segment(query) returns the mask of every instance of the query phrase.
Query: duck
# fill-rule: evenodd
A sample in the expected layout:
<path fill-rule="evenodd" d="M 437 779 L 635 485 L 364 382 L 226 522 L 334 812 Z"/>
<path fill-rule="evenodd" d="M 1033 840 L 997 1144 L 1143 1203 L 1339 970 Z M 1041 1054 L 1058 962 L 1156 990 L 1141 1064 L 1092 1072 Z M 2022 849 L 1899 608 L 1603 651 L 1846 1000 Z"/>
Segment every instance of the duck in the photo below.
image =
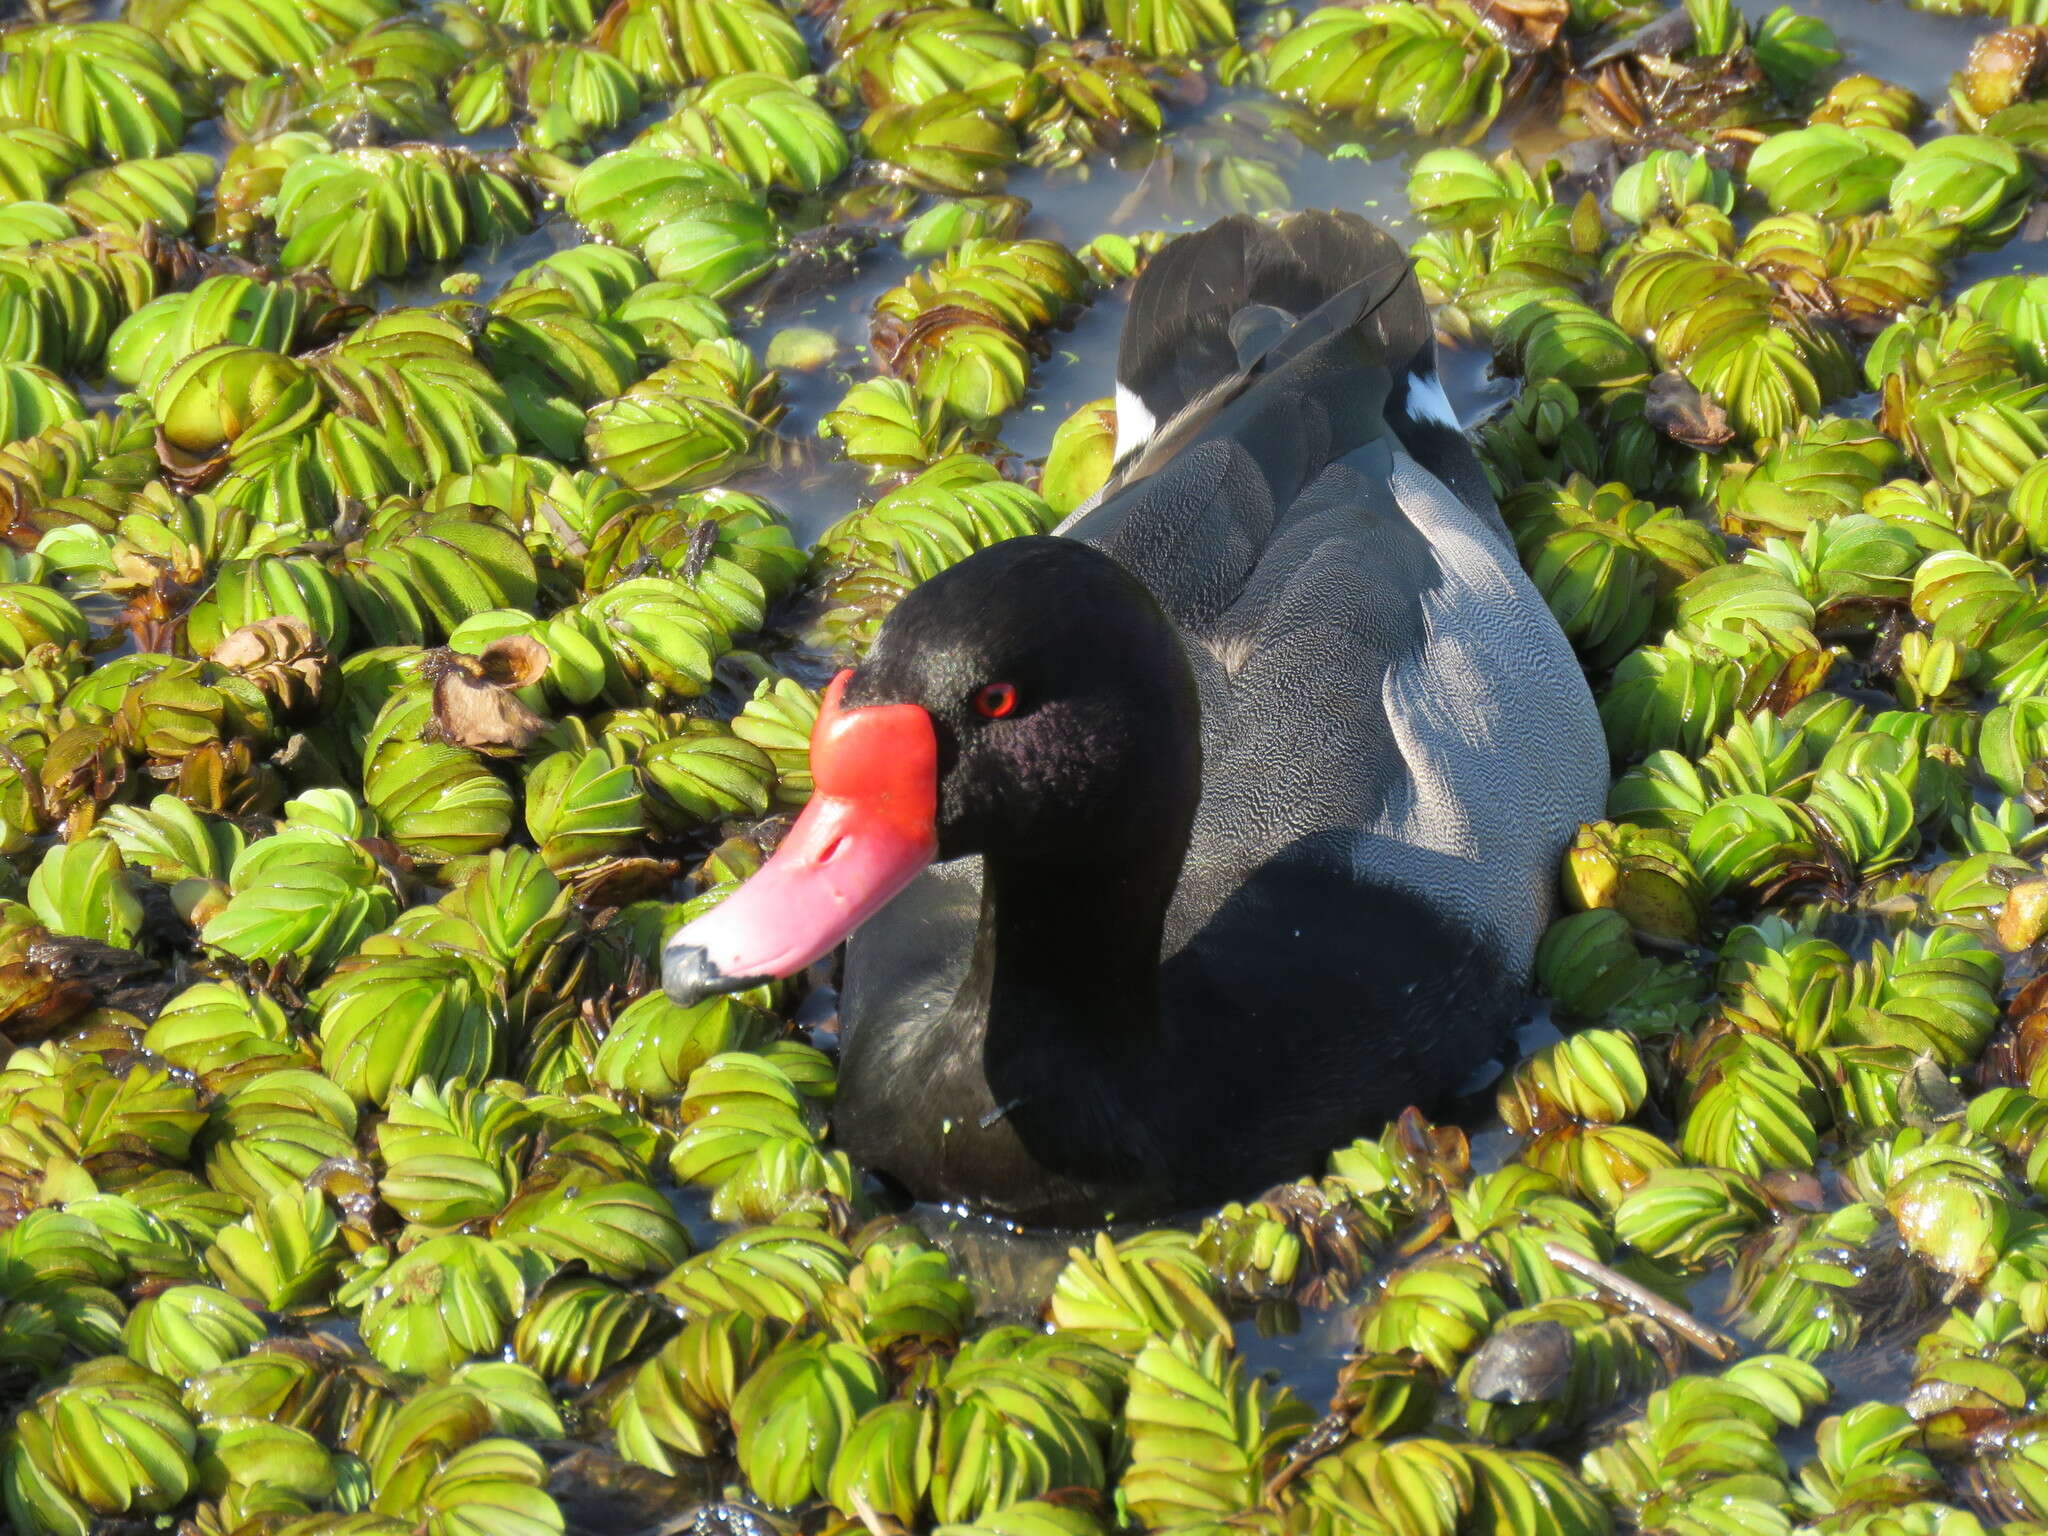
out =
<path fill-rule="evenodd" d="M 1328 1153 L 1413 1107 L 1433 1112 L 1507 1047 L 1556 894 L 1558 859 L 1577 827 L 1601 814 L 1610 774 L 1601 723 L 1571 647 L 1528 577 L 1439 378 L 1432 322 L 1410 260 L 1387 230 L 1354 213 L 1308 210 L 1274 222 L 1236 215 L 1166 244 L 1134 284 L 1118 347 L 1115 464 L 1104 490 L 1049 534 L 1009 539 L 972 554 L 906 594 L 861 660 L 826 688 L 812 738 L 813 796 L 771 858 L 725 901 L 674 932 L 663 949 L 663 986 L 682 1004 L 803 972 L 844 944 L 834 1139 L 856 1162 L 905 1198 L 1032 1227 L 1077 1227 L 1208 1207 L 1317 1170 Z"/>

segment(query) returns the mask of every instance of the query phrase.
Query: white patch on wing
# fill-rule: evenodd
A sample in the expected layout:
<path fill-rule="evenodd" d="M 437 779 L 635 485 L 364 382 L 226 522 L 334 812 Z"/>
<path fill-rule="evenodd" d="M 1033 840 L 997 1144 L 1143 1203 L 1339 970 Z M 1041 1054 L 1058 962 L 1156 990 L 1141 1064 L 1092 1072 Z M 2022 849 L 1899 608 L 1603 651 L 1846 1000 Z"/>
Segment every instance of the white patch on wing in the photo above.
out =
<path fill-rule="evenodd" d="M 1156 418 L 1138 395 L 1124 383 L 1118 383 L 1115 390 L 1115 408 L 1117 429 L 1115 460 L 1120 462 L 1147 442 L 1157 426 Z"/>
<path fill-rule="evenodd" d="M 1461 430 L 1461 424 L 1450 403 L 1436 371 L 1432 368 L 1426 372 L 1410 373 L 1403 412 L 1412 420 L 1420 424 L 1433 424 L 1455 431 Z"/>
<path fill-rule="evenodd" d="M 1234 679 L 1252 658 L 1256 650 L 1256 637 L 1250 633 L 1238 633 L 1208 639 L 1205 644 L 1228 676 Z"/>

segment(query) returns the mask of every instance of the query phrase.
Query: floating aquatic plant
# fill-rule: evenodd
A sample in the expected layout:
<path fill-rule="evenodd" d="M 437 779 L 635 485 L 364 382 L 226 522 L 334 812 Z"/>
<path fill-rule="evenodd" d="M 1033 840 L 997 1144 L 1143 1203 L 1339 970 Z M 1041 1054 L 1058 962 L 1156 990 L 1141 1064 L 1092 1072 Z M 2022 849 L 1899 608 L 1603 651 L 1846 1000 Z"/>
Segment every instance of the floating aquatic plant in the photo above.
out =
<path fill-rule="evenodd" d="M 1388 4 L 1242 17 L 1206 0 L 845 3 L 807 18 L 752 0 L 520 0 L 408 9 L 386 0 L 134 0 L 115 18 L 36 0 L 0 41 L 0 1485 L 24 1534 L 164 1520 L 195 1530 L 554 1536 L 593 1488 L 650 1490 L 664 1521 L 713 1488 L 698 1527 L 1090 1535 L 1118 1528 L 1340 1532 L 1871 1531 L 1951 1535 L 2047 1517 L 2036 1337 L 2048 1324 L 2048 1010 L 2036 972 L 2048 920 L 2048 631 L 2033 569 L 2048 545 L 2048 285 L 2024 271 L 1957 286 L 2029 219 L 2048 137 L 2040 18 L 2008 5 L 1958 59 L 1941 120 L 1899 83 L 1845 71 L 1827 28 L 1786 8 Z M 1068 393 L 1067 336 L 1189 218 L 1288 206 L 1296 166 L 1411 144 L 1416 267 L 1442 330 L 1518 383 L 1477 435 L 1517 552 L 1589 671 L 1617 767 L 1606 818 L 1572 838 L 1536 974 L 1566 1035 L 1497 1083 L 1506 1162 L 1476 1175 L 1462 1133 L 1406 1117 L 1305 1177 L 1164 1231 L 1084 1235 L 1038 1285 L 1044 1330 L 981 1315 L 962 1262 L 898 1220 L 832 1140 L 834 1067 L 790 983 L 680 1009 L 652 986 L 660 936 L 753 872 L 804 801 L 820 686 L 914 584 L 1000 539 L 1047 531 L 1108 481 L 1116 402 Z M 1263 1380 L 1235 1340 L 1330 1307 L 1350 1349 L 1327 1406 Z M 1834 1393 L 1818 1369 L 1869 1339 L 1915 1343 L 1897 1404 Z M 1000 188 L 1018 168 L 1116 189 L 1100 218 L 1051 220 Z M 1023 413 L 1055 402 L 1036 465 L 1009 451 Z"/>

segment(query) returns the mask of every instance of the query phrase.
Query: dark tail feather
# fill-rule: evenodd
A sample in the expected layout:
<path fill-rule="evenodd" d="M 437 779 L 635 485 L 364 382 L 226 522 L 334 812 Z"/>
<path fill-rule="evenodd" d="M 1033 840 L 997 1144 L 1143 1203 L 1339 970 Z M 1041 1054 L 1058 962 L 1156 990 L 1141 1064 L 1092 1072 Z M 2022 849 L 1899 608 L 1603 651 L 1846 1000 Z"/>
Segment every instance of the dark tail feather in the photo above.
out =
<path fill-rule="evenodd" d="M 1430 322 L 1404 252 L 1387 232 L 1354 213 L 1307 211 L 1271 225 L 1240 214 L 1170 244 L 1154 259 L 1136 285 L 1122 333 L 1118 360 L 1119 460 L 1144 443 L 1157 428 L 1260 362 L 1272 367 L 1332 333 L 1367 324 L 1397 375 L 1430 345 Z"/>

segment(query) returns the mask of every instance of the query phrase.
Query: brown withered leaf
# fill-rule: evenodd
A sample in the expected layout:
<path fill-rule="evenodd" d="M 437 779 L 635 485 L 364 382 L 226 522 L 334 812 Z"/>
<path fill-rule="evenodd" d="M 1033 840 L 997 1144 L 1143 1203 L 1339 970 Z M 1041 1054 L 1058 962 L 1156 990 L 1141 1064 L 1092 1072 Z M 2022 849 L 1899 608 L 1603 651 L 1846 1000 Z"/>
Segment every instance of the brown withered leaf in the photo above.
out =
<path fill-rule="evenodd" d="M 1978 1062 L 1975 1073 L 1975 1085 L 1979 1091 L 2002 1086 L 2026 1085 L 2048 1046 L 2048 975 L 2036 975 L 2026 982 L 2007 1005 L 2004 1017 Z"/>
<path fill-rule="evenodd" d="M 645 857 L 618 857 L 581 867 L 566 876 L 578 899 L 599 908 L 624 906 L 638 900 L 650 899 L 673 882 L 682 871 L 676 860 Z"/>
<path fill-rule="evenodd" d="M 1655 24 L 1624 40 L 1629 51 L 1598 64 L 1589 63 L 1565 83 L 1564 108 L 1594 134 L 1639 147 L 1699 148 L 1694 133 L 1745 140 L 1748 131 L 1718 123 L 1722 113 L 1741 98 L 1764 88 L 1767 80 L 1752 53 L 1744 48 L 1725 58 L 1681 60 L 1651 49 L 1642 42 L 1654 29 Z"/>
<path fill-rule="evenodd" d="M 988 326 L 993 323 L 988 311 L 965 303 L 940 303 L 923 310 L 910 320 L 889 312 L 879 312 L 870 327 L 871 349 L 883 368 L 892 375 L 908 378 L 913 376 L 920 342 L 961 325 Z"/>
<path fill-rule="evenodd" d="M 317 706 L 323 687 L 327 664 L 325 648 L 307 623 L 295 616 L 279 615 L 237 628 L 224 637 L 208 659 L 245 677 L 268 694 L 289 714 Z"/>
<path fill-rule="evenodd" d="M 4 1023 L 11 1038 L 29 1044 L 57 1033 L 97 1001 L 95 990 L 85 981 L 58 979 L 44 966 L 25 961 L 0 962 L 0 1021 Z"/>
<path fill-rule="evenodd" d="M 172 444 L 159 428 L 155 435 L 157 457 L 170 484 L 181 493 L 190 493 L 201 489 L 224 473 L 231 458 L 225 448 L 211 454 L 199 454 L 182 449 Z"/>
<path fill-rule="evenodd" d="M 477 660 L 481 666 L 484 679 L 501 688 L 522 688 L 539 681 L 544 675 L 551 661 L 551 653 L 543 643 L 526 636 L 504 636 L 488 644 Z"/>
<path fill-rule="evenodd" d="M 138 650 L 147 653 L 169 653 L 182 648 L 188 595 L 168 571 L 159 571 L 154 580 L 141 589 L 131 589 L 115 623 L 129 632 Z M 116 588 L 110 584 L 105 590 L 113 594 Z"/>
<path fill-rule="evenodd" d="M 549 722 L 519 699 L 513 690 L 536 682 L 545 672 L 551 658 L 546 646 L 526 636 L 508 636 L 492 642 L 479 657 L 450 651 L 437 652 L 427 667 L 434 684 L 432 734 L 434 738 L 498 756 L 520 753 L 549 728 Z"/>
<path fill-rule="evenodd" d="M 87 939 L 35 931 L 0 959 L 0 1021 L 15 1041 L 38 1041 L 70 1028 L 80 1016 L 94 1009 L 149 1015 L 182 985 L 169 971 L 136 952 Z"/>
<path fill-rule="evenodd" d="M 511 753 L 522 751 L 548 729 L 548 722 L 510 692 L 459 672 L 450 672 L 436 682 L 434 697 L 434 731 L 439 739 L 481 751 Z"/>
<path fill-rule="evenodd" d="M 240 627 L 227 634 L 213 650 L 210 659 L 222 666 L 241 670 L 262 664 L 281 652 L 301 651 L 313 648 L 314 636 L 308 625 L 296 616 L 279 615 Z"/>
<path fill-rule="evenodd" d="M 73 725 L 50 739 L 39 774 L 46 816 L 52 820 L 62 820 L 83 803 L 102 804 L 112 800 L 127 779 L 127 759 L 105 725 Z"/>
<path fill-rule="evenodd" d="M 156 268 L 161 289 L 190 288 L 206 277 L 217 275 L 239 275 L 261 280 L 267 276 L 267 269 L 242 257 L 209 250 L 190 239 L 168 233 L 148 220 L 135 238 L 140 254 Z"/>
<path fill-rule="evenodd" d="M 1648 421 L 1666 436 L 1686 446 L 1702 449 L 1718 448 L 1733 440 L 1734 432 L 1725 409 L 1676 372 L 1666 371 L 1651 380 L 1646 392 L 1645 415 Z"/>
<path fill-rule="evenodd" d="M 1512 52 L 1518 55 L 1545 53 L 1554 47 L 1571 13 L 1567 0 L 1479 0 L 1478 12 Z"/>
<path fill-rule="evenodd" d="M 1357 1213 L 1347 1200 L 1334 1199 L 1324 1186 L 1305 1180 L 1269 1189 L 1259 1200 L 1303 1245 L 1307 1258 L 1287 1292 L 1289 1299 L 1306 1306 L 1334 1306 L 1346 1300 L 1360 1284 L 1374 1254 L 1372 1237 L 1351 1219 Z"/>
<path fill-rule="evenodd" d="M 247 741 L 208 742 L 176 764 L 169 782 L 176 784 L 173 792 L 196 808 L 226 815 L 246 815 L 283 802 L 282 776 L 267 762 L 259 762 Z"/>

